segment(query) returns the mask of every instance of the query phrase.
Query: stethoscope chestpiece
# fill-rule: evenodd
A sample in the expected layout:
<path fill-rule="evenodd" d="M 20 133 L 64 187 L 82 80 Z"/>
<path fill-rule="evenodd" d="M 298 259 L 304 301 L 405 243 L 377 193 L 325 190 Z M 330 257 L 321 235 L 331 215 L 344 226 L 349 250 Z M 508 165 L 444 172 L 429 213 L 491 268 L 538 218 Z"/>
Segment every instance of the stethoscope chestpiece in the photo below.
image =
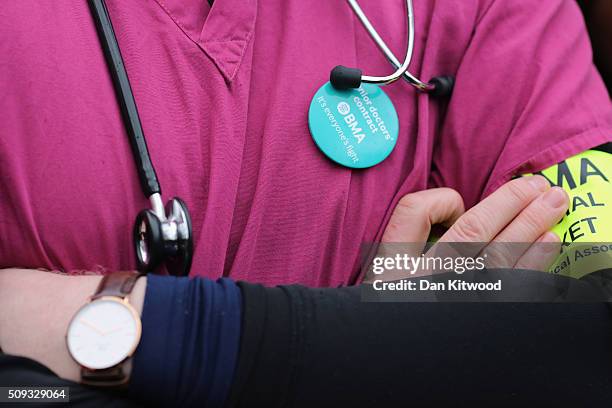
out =
<path fill-rule="evenodd" d="M 136 218 L 133 235 L 135 250 L 137 258 L 138 270 L 144 273 L 154 272 L 164 263 L 169 274 L 176 276 L 187 276 L 191 266 L 193 254 L 193 241 L 191 220 L 186 205 L 180 198 L 176 197 L 168 202 L 165 209 L 160 206 L 162 198 L 158 196 L 150 200 L 155 201 L 153 208 L 141 211 Z"/>

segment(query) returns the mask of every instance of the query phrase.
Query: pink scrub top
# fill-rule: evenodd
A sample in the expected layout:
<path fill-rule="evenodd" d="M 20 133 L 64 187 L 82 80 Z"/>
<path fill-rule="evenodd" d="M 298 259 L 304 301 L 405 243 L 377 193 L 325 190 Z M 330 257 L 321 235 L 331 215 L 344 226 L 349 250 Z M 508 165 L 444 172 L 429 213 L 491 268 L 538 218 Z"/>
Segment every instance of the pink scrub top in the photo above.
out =
<path fill-rule="evenodd" d="M 399 198 L 410 192 L 444 185 L 459 190 L 469 208 L 517 173 L 537 171 L 584 150 L 612 140 L 612 109 L 606 90 L 591 61 L 590 45 L 578 7 L 570 0 L 414 0 L 416 24 L 415 51 L 410 71 L 425 79 L 442 74 L 457 75 L 454 93 L 448 104 L 418 93 L 403 81 L 384 87 L 397 109 L 401 130 L 396 148 L 385 162 L 368 170 L 352 170 L 335 165 L 320 152 L 309 135 L 307 115 L 311 98 L 337 64 L 360 68 L 377 76 L 393 71 L 343 0 L 216 0 L 211 9 L 206 0 L 107 1 L 165 201 L 179 195 L 191 210 L 196 245 L 191 275 L 211 277 L 226 276 L 265 284 L 298 283 L 316 286 L 334 286 L 359 282 L 359 245 L 379 239 Z M 102 272 L 135 268 L 131 231 L 137 212 L 150 206 L 141 191 L 114 91 L 86 1 L 19 0 L 2 3 L 0 12 L 0 266 Z M 407 35 L 403 0 L 362 1 L 362 7 L 395 54 L 404 55 Z"/>

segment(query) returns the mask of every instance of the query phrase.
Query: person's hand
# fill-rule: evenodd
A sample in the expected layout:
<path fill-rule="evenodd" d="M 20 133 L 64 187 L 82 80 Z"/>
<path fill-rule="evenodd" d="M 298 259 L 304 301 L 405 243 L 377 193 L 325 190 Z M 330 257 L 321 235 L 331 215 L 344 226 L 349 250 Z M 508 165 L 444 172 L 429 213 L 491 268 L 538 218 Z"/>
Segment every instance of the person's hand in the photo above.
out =
<path fill-rule="evenodd" d="M 564 190 L 558 187 L 551 188 L 547 180 L 540 176 L 532 176 L 512 180 L 468 211 L 463 214 L 463 204 L 459 194 L 449 189 L 435 189 L 422 191 L 404 196 L 395 210 L 383 235 L 382 244 L 395 242 L 404 243 L 423 243 L 419 248 L 411 246 L 413 252 L 409 256 L 419 257 L 431 230 L 431 226 L 436 223 L 452 224 L 449 229 L 426 255 L 436 254 L 440 247 L 449 243 L 474 243 L 467 246 L 468 254 L 462 252 L 463 256 L 475 256 L 486 249 L 489 256 L 487 266 L 508 267 L 542 270 L 548 267 L 557 256 L 556 245 L 525 245 L 525 251 L 512 250 L 499 243 L 520 243 L 524 244 L 541 243 L 559 244 L 559 238 L 549 230 L 562 218 L 570 202 Z M 365 283 L 383 277 L 370 273 L 365 277 Z M 387 273 L 383 280 L 391 280 L 407 277 Z"/>
<path fill-rule="evenodd" d="M 448 227 L 454 224 L 465 211 L 462 196 L 456 191 L 449 188 L 434 188 L 405 195 L 399 201 L 394 210 L 381 239 L 382 243 L 425 243 L 430 235 L 432 227 L 437 224 Z"/>

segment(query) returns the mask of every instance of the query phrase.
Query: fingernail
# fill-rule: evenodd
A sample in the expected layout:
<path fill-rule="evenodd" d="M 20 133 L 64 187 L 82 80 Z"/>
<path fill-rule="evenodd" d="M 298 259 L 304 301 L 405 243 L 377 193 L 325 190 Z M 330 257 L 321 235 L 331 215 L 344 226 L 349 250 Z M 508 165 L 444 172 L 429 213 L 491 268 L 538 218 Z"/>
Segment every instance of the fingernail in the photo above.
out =
<path fill-rule="evenodd" d="M 568 204 L 568 197 L 564 190 L 558 187 L 553 187 L 549 191 L 545 193 L 543 198 L 545 203 L 554 208 L 559 208 Z"/>
<path fill-rule="evenodd" d="M 540 191 L 546 191 L 550 186 L 549 182 L 543 177 L 538 175 L 534 175 L 536 176 L 532 176 L 528 177 L 528 182 L 535 188 Z"/>

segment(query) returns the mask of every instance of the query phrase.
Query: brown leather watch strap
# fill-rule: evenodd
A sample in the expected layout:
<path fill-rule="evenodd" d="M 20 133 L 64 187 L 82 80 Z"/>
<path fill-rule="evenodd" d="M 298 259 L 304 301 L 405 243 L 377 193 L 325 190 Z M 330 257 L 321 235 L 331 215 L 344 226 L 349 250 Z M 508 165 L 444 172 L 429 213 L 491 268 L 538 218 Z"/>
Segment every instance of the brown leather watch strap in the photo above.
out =
<path fill-rule="evenodd" d="M 104 387 L 118 387 L 127 384 L 128 379 L 124 372 L 122 363 L 112 367 L 105 369 L 92 370 L 85 367 L 81 367 L 81 384 L 90 385 Z"/>
<path fill-rule="evenodd" d="M 106 296 L 112 296 L 124 298 L 130 294 L 133 289 L 137 279 L 143 275 L 140 273 L 132 271 L 121 271 L 105 275 L 91 299 L 94 300 Z"/>

